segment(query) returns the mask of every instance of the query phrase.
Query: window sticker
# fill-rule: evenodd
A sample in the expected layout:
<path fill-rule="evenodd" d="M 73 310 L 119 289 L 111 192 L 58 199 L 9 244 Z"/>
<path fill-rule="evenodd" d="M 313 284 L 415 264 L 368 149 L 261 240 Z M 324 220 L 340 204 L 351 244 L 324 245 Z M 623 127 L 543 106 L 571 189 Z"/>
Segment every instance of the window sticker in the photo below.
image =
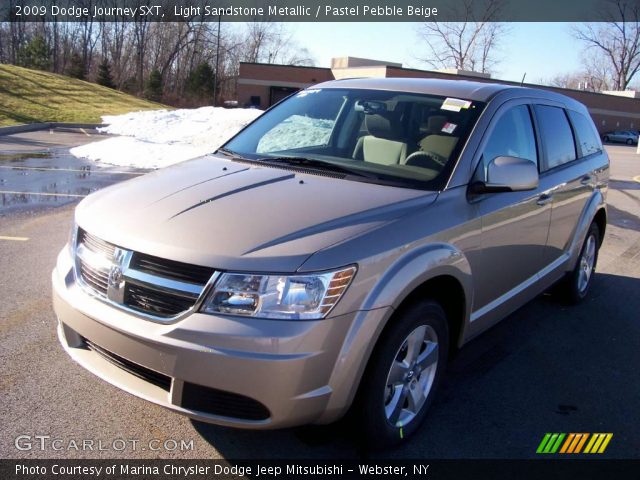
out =
<path fill-rule="evenodd" d="M 452 134 L 455 130 L 457 127 L 457 125 L 449 122 L 446 122 L 443 126 L 441 130 L 443 132 L 448 134 Z"/>
<path fill-rule="evenodd" d="M 321 89 L 306 89 L 308 90 L 303 90 L 296 94 L 296 97 L 303 97 L 307 95 L 317 93 L 321 91 Z"/>
<path fill-rule="evenodd" d="M 442 110 L 446 110 L 455 112 L 459 112 L 463 109 L 468 109 L 472 104 L 473 102 L 454 98 L 446 98 L 443 103 L 441 107 Z"/>

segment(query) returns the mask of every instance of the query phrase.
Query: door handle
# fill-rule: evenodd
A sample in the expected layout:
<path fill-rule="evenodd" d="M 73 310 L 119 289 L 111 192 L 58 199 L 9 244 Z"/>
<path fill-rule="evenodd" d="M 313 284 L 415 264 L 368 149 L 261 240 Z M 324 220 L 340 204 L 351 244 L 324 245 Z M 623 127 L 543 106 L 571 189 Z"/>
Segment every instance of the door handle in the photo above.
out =
<path fill-rule="evenodd" d="M 580 183 L 583 185 L 589 185 L 593 183 L 593 176 L 591 175 L 586 175 L 581 178 Z"/>
<path fill-rule="evenodd" d="M 538 206 L 544 206 L 548 204 L 552 201 L 553 197 L 552 195 L 546 193 L 542 193 L 536 202 Z"/>

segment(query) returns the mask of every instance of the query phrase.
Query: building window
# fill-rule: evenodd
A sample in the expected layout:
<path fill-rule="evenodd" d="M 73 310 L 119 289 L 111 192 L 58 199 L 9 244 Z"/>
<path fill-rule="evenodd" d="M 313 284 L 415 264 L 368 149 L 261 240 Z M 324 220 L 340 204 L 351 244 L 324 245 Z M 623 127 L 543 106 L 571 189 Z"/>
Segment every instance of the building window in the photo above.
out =
<path fill-rule="evenodd" d="M 251 96 L 250 99 L 250 106 L 259 108 L 261 105 L 261 97 L 259 96 Z"/>

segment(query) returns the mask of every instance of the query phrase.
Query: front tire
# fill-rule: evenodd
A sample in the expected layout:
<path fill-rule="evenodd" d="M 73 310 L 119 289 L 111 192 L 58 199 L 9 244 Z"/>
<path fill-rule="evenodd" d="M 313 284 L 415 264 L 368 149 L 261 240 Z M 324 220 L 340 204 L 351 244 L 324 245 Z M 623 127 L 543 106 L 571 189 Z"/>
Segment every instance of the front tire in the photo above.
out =
<path fill-rule="evenodd" d="M 609 137 L 605 135 L 603 138 L 604 143 L 605 142 L 609 142 L 610 141 Z"/>
<path fill-rule="evenodd" d="M 565 300 L 570 304 L 576 304 L 582 301 L 587 296 L 595 272 L 601 240 L 598 226 L 595 222 L 591 224 L 584 242 L 576 265 L 573 271 L 567 274 L 561 285 L 561 293 Z"/>
<path fill-rule="evenodd" d="M 627 139 L 626 144 L 629 145 L 633 145 L 633 143 L 634 143 L 632 139 Z"/>
<path fill-rule="evenodd" d="M 368 448 L 380 449 L 399 444 L 413 434 L 423 421 L 446 366 L 449 342 L 447 319 L 444 310 L 437 302 L 425 300 L 413 304 L 400 311 L 383 333 L 369 363 L 354 406 L 358 422 Z"/>

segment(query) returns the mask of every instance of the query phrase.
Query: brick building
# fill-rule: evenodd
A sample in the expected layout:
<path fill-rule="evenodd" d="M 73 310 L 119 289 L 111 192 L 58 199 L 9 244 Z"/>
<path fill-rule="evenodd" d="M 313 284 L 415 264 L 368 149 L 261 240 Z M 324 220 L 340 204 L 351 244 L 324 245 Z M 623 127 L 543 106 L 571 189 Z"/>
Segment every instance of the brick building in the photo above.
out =
<path fill-rule="evenodd" d="M 241 62 L 237 88 L 237 98 L 240 106 L 255 106 L 259 108 L 267 108 L 295 91 L 322 82 L 335 79 L 359 77 L 395 77 L 460 79 L 516 85 L 520 83 L 493 79 L 486 75 L 471 72 L 453 71 L 432 71 L 404 68 L 398 63 L 371 60 L 352 57 L 344 57 L 332 59 L 332 68 L 306 67 Z M 600 133 L 612 130 L 640 130 L 640 99 L 628 92 L 616 92 L 600 93 L 529 84 L 523 86 L 552 90 L 576 99 L 587 106 Z"/>

